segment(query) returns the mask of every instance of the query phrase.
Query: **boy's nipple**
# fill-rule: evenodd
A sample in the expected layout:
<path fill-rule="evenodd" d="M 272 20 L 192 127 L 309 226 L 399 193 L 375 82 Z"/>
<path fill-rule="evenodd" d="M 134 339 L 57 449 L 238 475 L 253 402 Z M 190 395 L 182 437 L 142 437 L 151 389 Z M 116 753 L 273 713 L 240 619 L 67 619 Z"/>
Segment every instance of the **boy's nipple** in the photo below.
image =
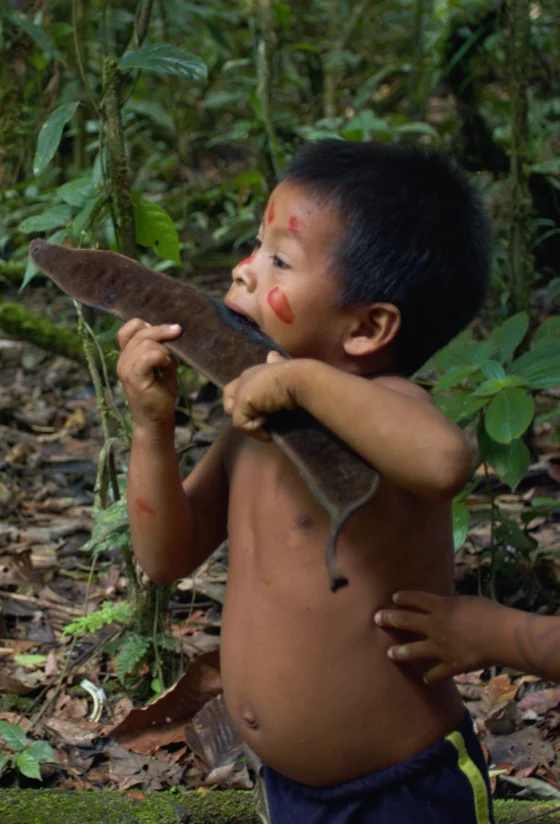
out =
<path fill-rule="evenodd" d="M 259 724 L 255 714 L 252 710 L 248 708 L 244 708 L 242 712 L 242 716 L 244 721 L 248 727 L 255 730 L 259 728 Z"/>

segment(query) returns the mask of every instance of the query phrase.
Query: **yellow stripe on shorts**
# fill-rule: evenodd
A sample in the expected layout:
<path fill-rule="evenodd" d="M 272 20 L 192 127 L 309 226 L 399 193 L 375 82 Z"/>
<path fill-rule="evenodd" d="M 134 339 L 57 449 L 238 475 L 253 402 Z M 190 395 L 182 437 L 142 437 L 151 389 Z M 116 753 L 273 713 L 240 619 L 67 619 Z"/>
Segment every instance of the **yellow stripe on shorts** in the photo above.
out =
<path fill-rule="evenodd" d="M 471 758 L 468 753 L 462 734 L 456 730 L 446 736 L 446 740 L 450 742 L 455 748 L 458 754 L 458 765 L 460 769 L 464 774 L 469 782 L 472 788 L 474 799 L 476 820 L 477 824 L 492 824 L 489 815 L 488 793 L 487 786 L 481 773 L 475 762 Z"/>

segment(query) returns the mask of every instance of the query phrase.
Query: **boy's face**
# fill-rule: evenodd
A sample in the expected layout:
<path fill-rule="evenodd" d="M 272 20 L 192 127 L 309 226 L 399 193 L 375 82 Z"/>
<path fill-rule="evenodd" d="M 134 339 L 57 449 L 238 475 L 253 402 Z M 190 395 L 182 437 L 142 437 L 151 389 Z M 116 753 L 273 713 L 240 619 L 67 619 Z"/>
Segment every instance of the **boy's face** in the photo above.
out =
<path fill-rule="evenodd" d="M 303 187 L 287 182 L 278 185 L 271 194 L 259 231 L 255 250 L 252 255 L 238 264 L 232 273 L 233 283 L 225 299 L 226 306 L 252 319 L 278 344 L 294 357 L 309 357 L 335 364 L 341 358 L 343 333 L 347 315 L 337 304 L 339 287 L 331 271 L 330 254 L 343 229 L 340 219 L 333 211 L 317 205 Z"/>

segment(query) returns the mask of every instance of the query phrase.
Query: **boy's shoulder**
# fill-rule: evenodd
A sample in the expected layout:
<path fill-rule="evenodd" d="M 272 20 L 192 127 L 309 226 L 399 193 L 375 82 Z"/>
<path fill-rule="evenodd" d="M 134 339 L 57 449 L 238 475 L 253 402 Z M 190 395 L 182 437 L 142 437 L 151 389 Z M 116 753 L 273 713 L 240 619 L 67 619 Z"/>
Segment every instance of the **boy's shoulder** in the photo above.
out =
<path fill-rule="evenodd" d="M 370 381 L 375 384 L 380 385 L 409 396 L 433 404 L 433 401 L 429 393 L 417 384 L 410 380 L 398 374 L 371 376 Z"/>

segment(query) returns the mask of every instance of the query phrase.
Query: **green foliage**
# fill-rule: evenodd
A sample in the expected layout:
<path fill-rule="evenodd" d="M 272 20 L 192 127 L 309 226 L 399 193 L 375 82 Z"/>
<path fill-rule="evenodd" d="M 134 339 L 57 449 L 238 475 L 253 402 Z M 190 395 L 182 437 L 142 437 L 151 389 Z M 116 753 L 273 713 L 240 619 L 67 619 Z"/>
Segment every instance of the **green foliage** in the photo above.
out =
<path fill-rule="evenodd" d="M 115 670 L 119 679 L 124 682 L 127 675 L 133 674 L 137 669 L 144 659 L 151 645 L 151 639 L 133 632 L 127 632 L 124 636 L 122 640 L 115 664 Z"/>
<path fill-rule="evenodd" d="M 536 419 L 533 396 L 539 389 L 560 385 L 560 337 L 558 324 L 545 321 L 532 335 L 530 345 L 526 341 L 529 325 L 528 315 L 522 311 L 497 326 L 485 341 L 476 341 L 464 333 L 437 354 L 431 363 L 439 373 L 434 392 L 435 403 L 447 416 L 463 427 L 476 424 L 480 461 L 486 469 L 490 468 L 514 491 L 526 473 L 530 463 L 530 451 L 524 439 Z M 510 545 L 523 552 L 529 551 L 535 547 L 535 541 L 498 507 L 494 507 L 495 527 L 493 534 L 496 542 Z M 462 493 L 454 504 L 453 520 L 455 548 L 459 548 L 466 539 L 469 522 L 469 511 Z M 514 354 L 523 345 L 527 345 L 526 351 L 516 359 Z M 533 511 L 525 526 L 534 519 Z M 553 415 L 560 418 L 557 408 Z"/>
<path fill-rule="evenodd" d="M 78 106 L 78 102 L 73 103 L 64 104 L 56 108 L 49 116 L 41 128 L 37 141 L 37 145 L 33 167 L 33 172 L 37 177 L 45 170 L 57 151 L 65 125 L 69 122 L 74 115 Z M 38 229 L 34 231 L 42 231 L 42 229 Z"/>
<path fill-rule="evenodd" d="M 27 777 L 42 781 L 40 766 L 41 762 L 54 762 L 58 760 L 54 752 L 48 743 L 44 741 L 29 742 L 25 733 L 18 725 L 4 721 L 0 721 L 0 736 L 3 740 L 6 748 L 12 753 L 4 754 L 0 753 L 0 774 L 6 766 L 11 764 Z"/>
<path fill-rule="evenodd" d="M 115 546 L 125 546 L 129 541 L 128 514 L 126 500 L 122 498 L 95 514 L 94 523 L 90 539 L 83 546 L 81 551 L 97 553 Z"/>
<path fill-rule="evenodd" d="M 77 635 L 94 632 L 105 626 L 116 622 L 121 623 L 127 623 L 133 618 L 133 609 L 129 604 L 121 602 L 117 603 L 104 602 L 100 609 L 85 616 L 79 618 L 65 626 L 63 630 L 63 634 L 72 635 Z"/>
<path fill-rule="evenodd" d="M 129 51 L 119 61 L 118 67 L 121 72 L 137 69 L 158 75 L 172 74 L 180 76 L 187 79 L 206 80 L 207 76 L 207 70 L 203 61 L 195 55 L 188 53 L 181 48 L 168 43 L 158 43 L 138 49 Z"/>

